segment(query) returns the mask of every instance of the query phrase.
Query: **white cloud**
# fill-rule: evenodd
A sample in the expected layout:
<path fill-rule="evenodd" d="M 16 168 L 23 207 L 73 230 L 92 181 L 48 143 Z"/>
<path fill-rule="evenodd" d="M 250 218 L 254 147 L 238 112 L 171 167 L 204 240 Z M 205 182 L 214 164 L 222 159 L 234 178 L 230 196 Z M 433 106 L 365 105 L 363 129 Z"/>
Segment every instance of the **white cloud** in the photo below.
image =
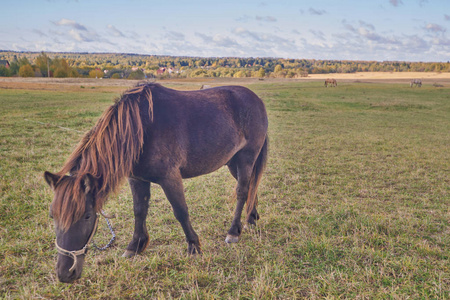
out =
<path fill-rule="evenodd" d="M 388 39 L 387 39 L 376 33 L 372 31 L 367 30 L 366 28 L 360 27 L 358 31 L 360 35 L 368 39 L 373 41 L 384 42 L 388 42 Z"/>
<path fill-rule="evenodd" d="M 359 22 L 360 26 L 363 26 L 371 30 L 375 30 L 375 26 L 373 25 L 360 20 Z"/>
<path fill-rule="evenodd" d="M 83 38 L 80 33 L 72 29 L 72 30 L 69 31 L 69 35 L 74 39 L 80 42 L 84 41 L 83 40 Z"/>
<path fill-rule="evenodd" d="M 185 40 L 185 35 L 183 33 L 174 31 L 168 31 L 165 36 L 168 40 L 173 40 L 180 41 Z"/>
<path fill-rule="evenodd" d="M 314 30 L 312 29 L 308 31 L 310 32 L 317 38 L 321 40 L 325 41 L 325 35 L 322 31 L 318 30 Z"/>
<path fill-rule="evenodd" d="M 269 16 L 256 16 L 256 20 L 258 21 L 271 22 L 277 22 L 277 19 L 275 17 Z"/>
<path fill-rule="evenodd" d="M 322 15 L 328 13 L 325 10 L 321 9 L 315 9 L 310 7 L 308 11 L 309 11 L 310 14 L 315 15 Z"/>
<path fill-rule="evenodd" d="M 240 22 L 246 23 L 250 21 L 252 18 L 248 15 L 245 15 L 235 18 L 235 21 Z"/>
<path fill-rule="evenodd" d="M 446 38 L 434 38 L 432 41 L 433 45 L 435 45 L 443 47 L 441 50 L 445 50 L 444 46 L 445 47 L 446 47 L 447 54 L 448 56 L 448 51 L 450 51 L 450 39 L 445 37 Z"/>
<path fill-rule="evenodd" d="M 357 32 L 357 29 L 353 26 L 351 24 L 347 23 L 348 22 L 344 19 L 343 21 L 342 19 L 342 23 L 345 29 L 349 31 L 354 32 L 354 33 Z"/>
<path fill-rule="evenodd" d="M 227 36 L 219 34 L 216 34 L 213 38 L 214 43 L 218 46 L 231 48 L 235 47 L 239 48 L 239 44 L 234 40 L 230 38 Z"/>
<path fill-rule="evenodd" d="M 86 36 L 79 32 L 73 29 L 72 28 L 69 32 L 69 35 L 74 39 L 77 41 L 82 42 L 93 42 L 97 40 L 92 37 Z"/>
<path fill-rule="evenodd" d="M 99 49 L 106 44 L 113 45 L 109 40 L 105 38 L 106 32 L 99 35 L 95 30 L 91 30 L 79 23 L 73 20 L 63 18 L 58 21 L 52 23 L 61 28 L 56 30 L 52 29 L 49 29 L 49 33 L 53 36 L 52 37 L 57 44 L 74 43 L 72 42 L 81 43 L 89 43 L 91 48 L 98 45 Z M 108 25 L 107 28 L 111 34 L 117 37 L 124 37 L 126 36 L 113 25 Z M 64 27 L 70 28 L 71 30 L 65 31 Z M 59 40 L 55 40 L 55 36 L 59 38 Z M 73 44 L 72 46 L 66 46 L 69 48 L 73 48 Z M 75 48 L 80 49 L 79 44 Z M 89 52 L 92 51 L 89 47 Z"/>
<path fill-rule="evenodd" d="M 207 46 L 212 46 L 221 47 L 232 48 L 234 47 L 239 48 L 240 46 L 236 41 L 232 39 L 227 36 L 221 34 L 217 34 L 213 36 L 206 35 L 201 33 L 196 33 L 195 35 L 201 38 L 204 42 L 208 44 Z"/>
<path fill-rule="evenodd" d="M 241 40 L 240 44 L 244 46 L 244 50 L 248 51 L 250 53 L 255 53 L 250 56 L 263 56 L 261 55 L 271 56 L 288 57 L 294 53 L 298 53 L 298 48 L 293 39 L 281 37 L 285 35 L 274 34 L 267 32 L 259 32 L 251 31 L 245 28 L 239 27 L 232 32 Z"/>
<path fill-rule="evenodd" d="M 61 26 L 68 26 L 78 30 L 87 31 L 87 28 L 83 25 L 72 20 L 66 19 L 62 19 L 56 22 L 52 22 L 56 25 Z"/>
<path fill-rule="evenodd" d="M 425 28 L 428 31 L 436 33 L 442 32 L 442 33 L 446 31 L 447 30 L 443 27 L 437 24 L 431 23 L 430 23 L 426 25 Z"/>
<path fill-rule="evenodd" d="M 114 26 L 113 25 L 109 25 L 107 26 L 110 31 L 114 36 L 119 37 L 125 37 L 125 35 L 119 30 Z"/>
<path fill-rule="evenodd" d="M 253 32 L 241 27 L 239 27 L 234 30 L 234 33 L 238 35 L 239 36 L 246 38 L 250 38 L 256 41 L 260 41 L 259 42 L 263 41 L 261 34 L 260 34 Z"/>
<path fill-rule="evenodd" d="M 40 30 L 36 29 L 33 29 L 32 32 L 37 34 L 41 37 L 47 37 L 47 34 L 46 34 Z"/>
<path fill-rule="evenodd" d="M 407 49 L 414 49 L 414 51 L 420 50 L 421 52 L 430 48 L 430 44 L 425 40 L 417 35 L 412 35 L 414 36 L 405 36 L 403 40 L 402 41 L 403 46 Z"/>

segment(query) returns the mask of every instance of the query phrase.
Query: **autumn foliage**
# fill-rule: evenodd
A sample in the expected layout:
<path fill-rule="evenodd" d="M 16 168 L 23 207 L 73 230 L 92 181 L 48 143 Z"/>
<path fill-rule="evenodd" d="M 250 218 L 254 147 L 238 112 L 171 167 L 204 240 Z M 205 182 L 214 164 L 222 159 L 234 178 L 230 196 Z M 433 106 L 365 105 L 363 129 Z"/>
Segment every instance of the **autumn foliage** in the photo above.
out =
<path fill-rule="evenodd" d="M 0 60 L 9 60 L 11 67 L 8 72 L 0 72 L 4 76 L 81 77 L 106 78 L 121 78 L 138 79 L 156 77 L 164 78 L 173 77 L 248 77 L 261 78 L 265 77 L 284 78 L 294 78 L 305 77 L 311 74 L 369 72 L 450 72 L 450 62 L 423 62 L 379 61 L 355 61 L 333 60 L 265 58 L 212 57 L 208 58 L 196 57 L 181 57 L 127 54 L 51 53 L 14 52 L 0 51 Z M 18 72 L 23 67 L 22 72 Z"/>

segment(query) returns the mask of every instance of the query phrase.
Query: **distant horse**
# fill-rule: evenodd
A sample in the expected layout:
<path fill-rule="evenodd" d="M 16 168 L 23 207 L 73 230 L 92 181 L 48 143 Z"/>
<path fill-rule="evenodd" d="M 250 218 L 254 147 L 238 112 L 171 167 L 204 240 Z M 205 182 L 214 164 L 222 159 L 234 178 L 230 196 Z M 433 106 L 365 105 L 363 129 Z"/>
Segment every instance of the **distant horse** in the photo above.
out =
<path fill-rule="evenodd" d="M 81 277 L 87 246 L 95 232 L 100 211 L 110 193 L 116 191 L 127 176 L 133 197 L 135 221 L 134 234 L 123 256 L 130 257 L 143 251 L 149 243 L 149 236 L 146 227 L 146 220 L 149 204 L 151 182 L 160 184 L 173 209 L 174 214 L 184 230 L 190 254 L 201 253 L 200 241 L 191 224 L 185 199 L 182 179 L 194 177 L 212 172 L 225 165 L 236 179 L 237 204 L 233 220 L 225 240 L 229 243 L 237 243 L 242 230 L 241 215 L 244 205 L 247 204 L 246 222 L 253 225 L 260 218 L 256 209 L 257 199 L 257 190 L 267 159 L 268 141 L 267 137 L 268 121 L 264 104 L 253 92 L 246 88 L 237 86 L 221 87 L 187 92 L 169 89 L 157 84 L 143 84 L 131 89 L 124 93 L 118 101 L 104 112 L 96 124 L 82 139 L 61 170 L 55 174 L 45 171 L 44 178 L 54 191 L 54 198 L 49 211 L 55 222 L 56 239 L 55 243 L 58 253 L 56 270 L 60 282 L 71 282 Z"/>
<path fill-rule="evenodd" d="M 416 87 L 421 87 L 422 83 L 423 82 L 419 79 L 413 79 L 412 81 L 411 79 L 410 86 L 410 87 L 414 87 L 412 86 L 416 85 Z"/>
<path fill-rule="evenodd" d="M 336 87 L 337 85 L 337 81 L 333 78 L 327 78 L 325 81 L 324 86 L 327 87 L 329 86 L 327 85 L 331 85 L 332 87 Z"/>

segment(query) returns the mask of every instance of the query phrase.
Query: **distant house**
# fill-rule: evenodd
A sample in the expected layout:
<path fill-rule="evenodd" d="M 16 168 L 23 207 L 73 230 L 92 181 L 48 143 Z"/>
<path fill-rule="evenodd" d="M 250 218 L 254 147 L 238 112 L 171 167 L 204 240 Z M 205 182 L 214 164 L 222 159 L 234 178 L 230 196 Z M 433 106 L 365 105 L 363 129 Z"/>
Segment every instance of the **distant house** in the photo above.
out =
<path fill-rule="evenodd" d="M 8 69 L 10 68 L 10 64 L 9 64 L 8 60 L 0 60 L 0 66 L 4 66 Z"/>
<path fill-rule="evenodd" d="M 162 67 L 161 67 L 157 70 L 157 74 L 159 75 L 163 74 L 166 70 L 166 68 Z"/>

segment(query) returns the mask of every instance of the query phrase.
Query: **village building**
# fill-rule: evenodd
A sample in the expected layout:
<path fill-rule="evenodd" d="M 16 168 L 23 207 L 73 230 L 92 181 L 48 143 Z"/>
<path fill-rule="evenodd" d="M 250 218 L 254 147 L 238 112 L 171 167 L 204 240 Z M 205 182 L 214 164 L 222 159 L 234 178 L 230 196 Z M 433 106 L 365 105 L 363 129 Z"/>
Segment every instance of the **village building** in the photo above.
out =
<path fill-rule="evenodd" d="M 0 66 L 3 66 L 7 68 L 8 70 L 10 67 L 10 65 L 8 60 L 0 60 Z"/>

